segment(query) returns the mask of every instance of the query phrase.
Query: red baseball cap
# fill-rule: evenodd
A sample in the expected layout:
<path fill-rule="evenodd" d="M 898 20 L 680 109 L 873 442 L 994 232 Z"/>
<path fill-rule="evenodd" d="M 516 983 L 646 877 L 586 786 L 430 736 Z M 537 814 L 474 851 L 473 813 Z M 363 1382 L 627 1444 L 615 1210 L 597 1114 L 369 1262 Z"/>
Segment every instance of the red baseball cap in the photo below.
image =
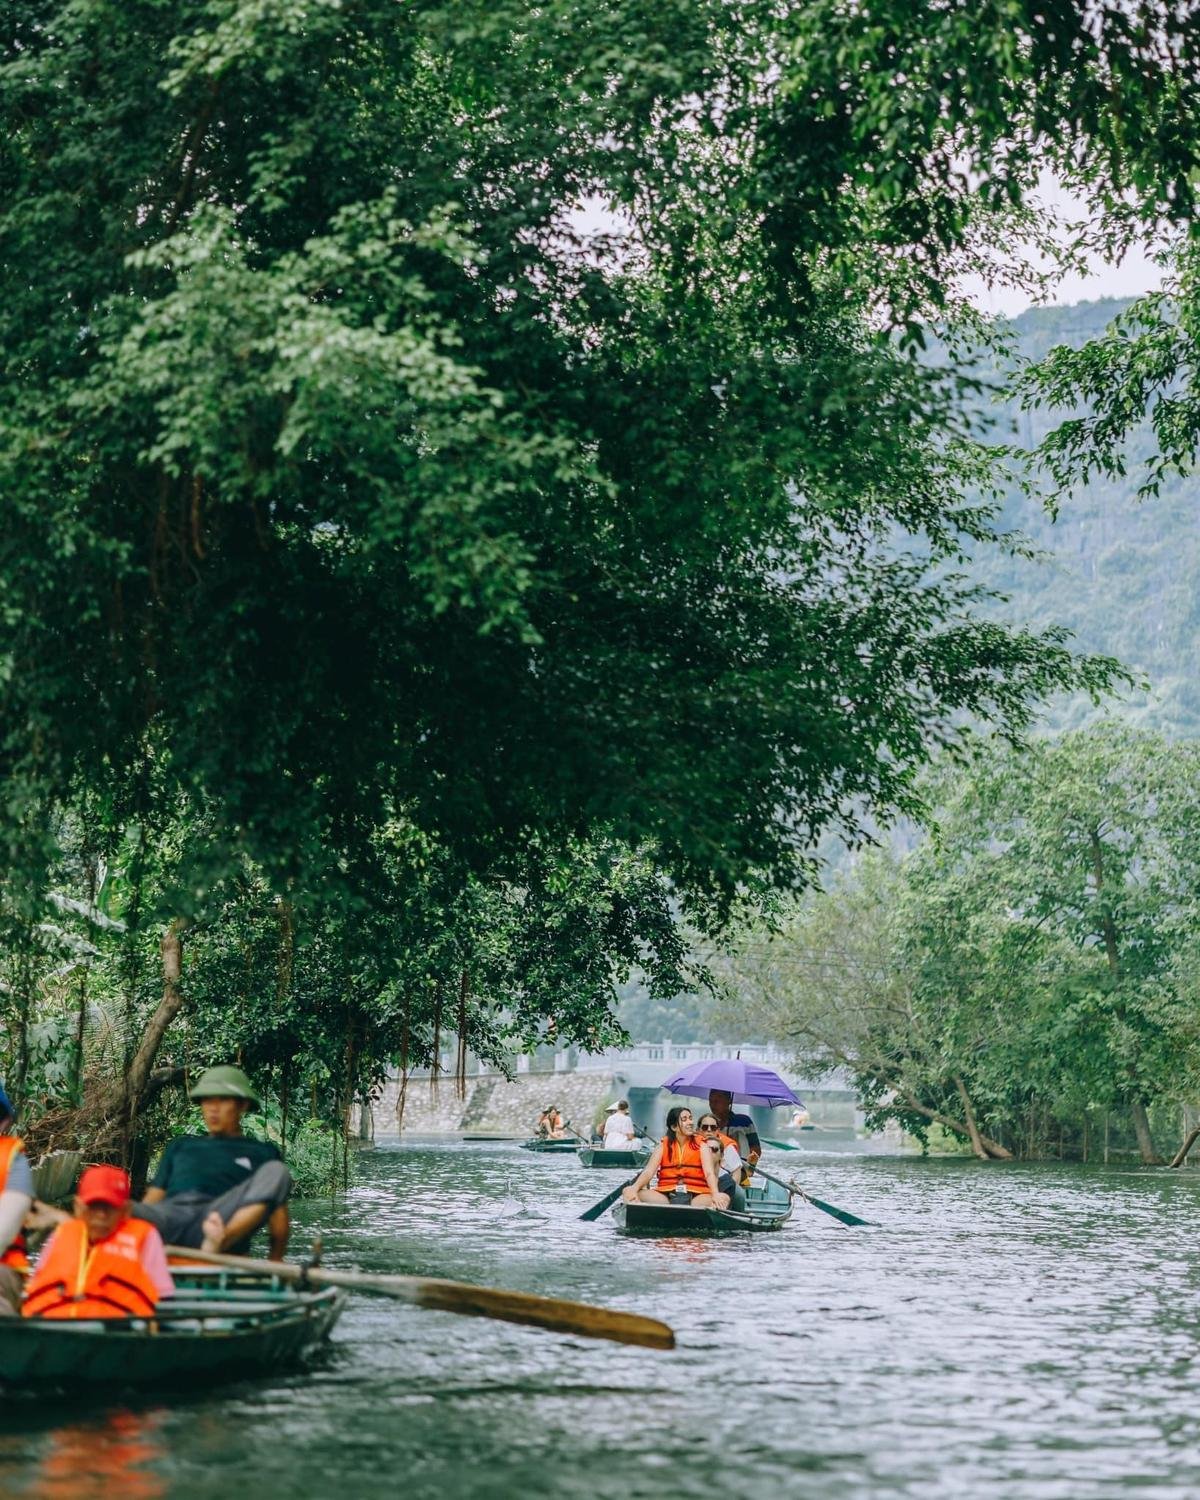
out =
<path fill-rule="evenodd" d="M 101 1203 L 116 1207 L 124 1207 L 131 1199 L 131 1186 L 128 1174 L 122 1168 L 106 1165 L 95 1165 L 86 1169 L 80 1179 L 77 1190 L 77 1196 L 84 1204 Z"/>

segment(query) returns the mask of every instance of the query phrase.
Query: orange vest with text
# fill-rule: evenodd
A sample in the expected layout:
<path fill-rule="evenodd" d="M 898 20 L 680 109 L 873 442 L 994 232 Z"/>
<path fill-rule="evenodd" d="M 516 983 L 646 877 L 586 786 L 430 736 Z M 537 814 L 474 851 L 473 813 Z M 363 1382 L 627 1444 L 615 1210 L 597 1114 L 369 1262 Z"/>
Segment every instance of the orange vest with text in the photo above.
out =
<path fill-rule="evenodd" d="M 691 1194 L 706 1193 L 710 1191 L 702 1166 L 702 1151 L 706 1149 L 695 1135 L 688 1137 L 686 1142 L 681 1148 L 672 1134 L 662 1141 L 663 1151 L 657 1174 L 656 1186 L 659 1191 L 669 1194 L 678 1184 Z"/>
<path fill-rule="evenodd" d="M 129 1217 L 107 1238 L 89 1247 L 86 1224 L 80 1219 L 67 1220 L 54 1232 L 44 1257 L 31 1276 L 22 1309 L 23 1316 L 53 1319 L 103 1319 L 130 1316 L 152 1316 L 160 1293 L 141 1263 L 140 1252 L 147 1235 L 158 1232 L 149 1223 Z"/>
<path fill-rule="evenodd" d="M 5 1190 L 12 1158 L 24 1148 L 23 1140 L 14 1136 L 2 1136 L 0 1140 L 0 1194 Z M 0 1264 L 7 1265 L 19 1271 L 27 1270 L 29 1264 L 23 1232 L 19 1232 L 12 1242 L 0 1254 Z"/>

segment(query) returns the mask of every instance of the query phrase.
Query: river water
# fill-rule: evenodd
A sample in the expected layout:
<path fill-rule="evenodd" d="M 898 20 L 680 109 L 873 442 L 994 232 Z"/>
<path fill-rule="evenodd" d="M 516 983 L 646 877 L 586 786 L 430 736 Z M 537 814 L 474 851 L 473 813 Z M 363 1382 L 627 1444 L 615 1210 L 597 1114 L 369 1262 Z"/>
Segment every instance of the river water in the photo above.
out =
<path fill-rule="evenodd" d="M 184 1395 L 103 1393 L 84 1402 L 8 1400 L 0 1413 L 0 1495 L 45 1500 L 227 1500 L 502 1497 L 792 1496 L 839 1500 L 908 1496 L 998 1500 L 1087 1500 L 1200 1495 L 1200 1417 L 1195 1388 L 1200 1331 L 1196 1302 L 1200 1175 L 1111 1167 L 1001 1165 L 808 1151 L 774 1156 L 817 1195 L 874 1221 L 852 1230 L 804 1205 L 780 1234 L 707 1241 L 622 1240 L 607 1218 L 585 1225 L 576 1216 L 621 1177 L 582 1169 L 573 1156 L 538 1157 L 509 1146 L 441 1143 L 380 1149 L 364 1157 L 360 1182 L 344 1202 L 297 1205 L 299 1231 L 321 1228 L 328 1264 L 445 1276 L 617 1306 L 670 1321 L 680 1346 L 669 1354 L 568 1337 L 353 1298 L 326 1357 L 306 1372 Z"/>

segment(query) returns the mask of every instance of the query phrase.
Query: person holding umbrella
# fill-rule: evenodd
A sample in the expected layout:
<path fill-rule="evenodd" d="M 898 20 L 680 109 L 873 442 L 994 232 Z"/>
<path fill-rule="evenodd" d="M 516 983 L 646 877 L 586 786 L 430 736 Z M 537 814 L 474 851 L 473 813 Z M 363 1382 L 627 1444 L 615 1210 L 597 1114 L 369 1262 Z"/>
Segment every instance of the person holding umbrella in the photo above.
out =
<path fill-rule="evenodd" d="M 733 1094 L 727 1089 L 712 1088 L 708 1095 L 709 1108 L 716 1121 L 720 1133 L 732 1139 L 748 1176 L 753 1170 L 762 1153 L 761 1140 L 750 1115 L 732 1111 Z"/>

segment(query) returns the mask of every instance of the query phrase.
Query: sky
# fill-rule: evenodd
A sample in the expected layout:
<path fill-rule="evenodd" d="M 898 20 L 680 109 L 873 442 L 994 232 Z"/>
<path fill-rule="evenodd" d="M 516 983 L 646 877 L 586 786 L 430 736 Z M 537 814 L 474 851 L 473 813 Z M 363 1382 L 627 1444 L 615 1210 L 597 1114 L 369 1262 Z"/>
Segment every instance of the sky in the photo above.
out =
<path fill-rule="evenodd" d="M 1134 297 L 1158 287 L 1162 280 L 1162 269 L 1138 248 L 1116 264 L 1108 264 L 1093 256 L 1088 275 L 1069 275 L 1058 283 L 1046 305 L 1068 305 L 1091 300 Z M 990 289 L 980 279 L 970 278 L 963 283 L 963 290 L 977 306 L 991 315 L 1013 317 L 1026 310 L 1032 304 L 1028 295 L 1010 288 Z M 583 201 L 571 217 L 574 227 L 581 233 L 615 232 L 620 226 L 620 220 L 598 198 L 592 197 Z M 1080 219 L 1083 214 L 1083 204 L 1047 175 L 1039 185 L 1039 196 L 1051 213 L 1069 219 Z"/>
<path fill-rule="evenodd" d="M 1089 275 L 1069 275 L 1058 283 L 1046 305 L 1070 305 L 1078 302 L 1113 297 L 1133 297 L 1158 288 L 1162 280 L 1162 269 L 1140 249 L 1135 248 L 1117 264 L 1107 264 L 1098 257 L 1090 257 Z M 1009 288 L 990 290 L 981 282 L 972 278 L 963 284 L 967 295 L 983 310 L 994 315 L 1015 316 L 1031 306 L 1031 299 L 1023 293 Z M 1038 197 L 1056 218 L 1079 220 L 1086 216 L 1083 203 L 1047 174 L 1039 184 Z"/>
<path fill-rule="evenodd" d="M 1047 305 L 1067 305 L 1090 300 L 1133 297 L 1158 288 L 1162 279 L 1161 268 L 1136 249 L 1115 266 L 1096 261 L 1089 276 L 1073 275 L 1065 277 L 1056 287 Z M 972 277 L 963 287 L 971 300 L 987 313 L 1012 317 L 1026 310 L 1032 303 L 1029 297 L 1010 288 L 990 290 Z"/>

